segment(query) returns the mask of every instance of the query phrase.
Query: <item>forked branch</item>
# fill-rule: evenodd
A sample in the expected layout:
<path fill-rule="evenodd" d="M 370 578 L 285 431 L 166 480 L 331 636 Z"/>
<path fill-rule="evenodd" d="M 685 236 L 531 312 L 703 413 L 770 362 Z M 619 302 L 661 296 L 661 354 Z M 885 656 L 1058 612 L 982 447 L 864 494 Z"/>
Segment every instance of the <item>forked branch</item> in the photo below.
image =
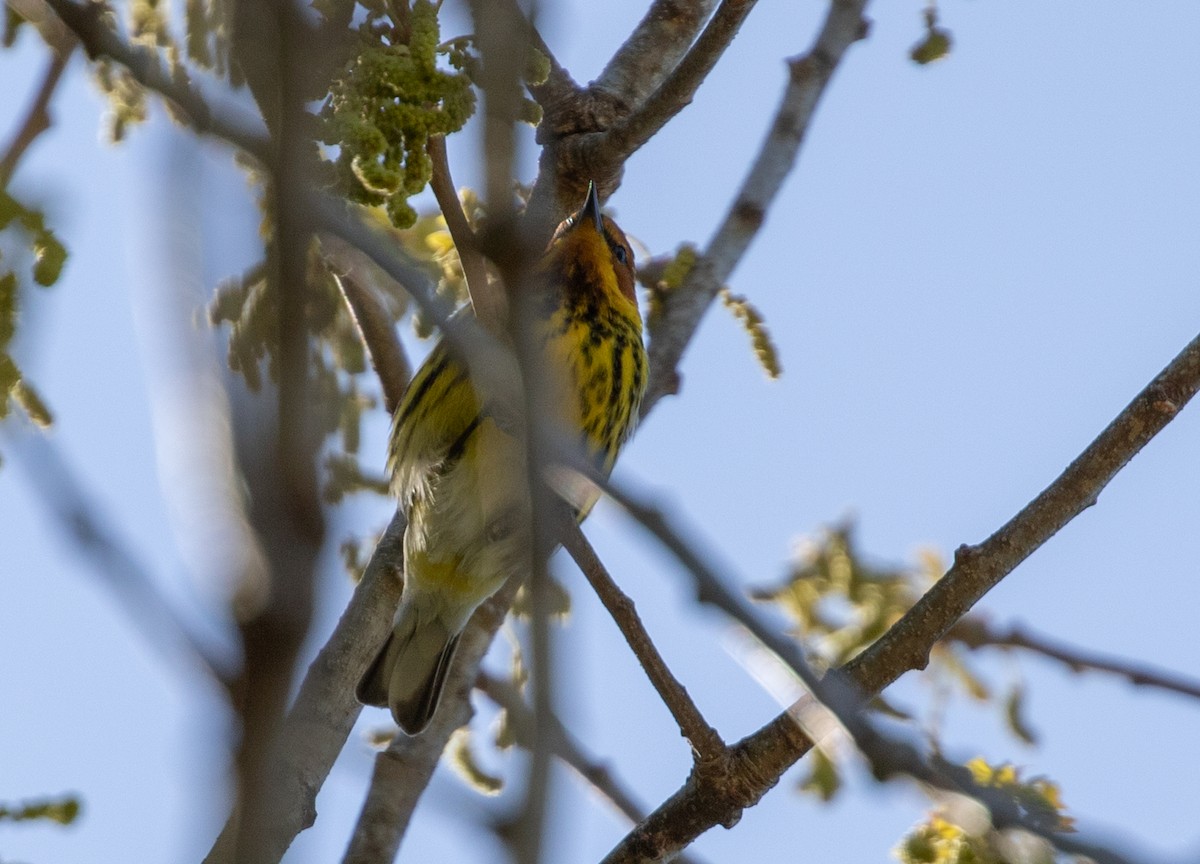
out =
<path fill-rule="evenodd" d="M 980 598 L 1079 513 L 1096 502 L 1101 491 L 1132 458 L 1176 416 L 1200 388 L 1200 339 L 1198 335 L 1154 378 L 1055 481 L 981 545 L 959 547 L 952 567 L 891 629 L 841 670 L 865 695 L 877 694 L 907 671 L 925 668 L 931 650 Z M 716 787 L 696 774 L 620 843 L 604 861 L 608 863 L 666 860 L 714 825 L 736 821 L 745 805 L 772 787 L 786 770 L 813 747 L 787 711 L 731 748 L 737 777 Z"/>

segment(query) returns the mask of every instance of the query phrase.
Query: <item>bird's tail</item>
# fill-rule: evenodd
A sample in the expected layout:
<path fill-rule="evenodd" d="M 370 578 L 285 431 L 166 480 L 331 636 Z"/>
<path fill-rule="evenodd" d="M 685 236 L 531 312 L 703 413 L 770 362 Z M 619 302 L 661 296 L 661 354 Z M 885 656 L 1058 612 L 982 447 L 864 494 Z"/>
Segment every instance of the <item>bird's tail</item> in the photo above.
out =
<path fill-rule="evenodd" d="M 356 695 L 363 704 L 389 708 L 397 724 L 407 735 L 417 735 L 427 727 L 437 707 L 460 634 L 459 630 L 452 632 L 438 620 L 422 620 L 413 607 L 402 608 L 390 635 L 357 687 Z"/>

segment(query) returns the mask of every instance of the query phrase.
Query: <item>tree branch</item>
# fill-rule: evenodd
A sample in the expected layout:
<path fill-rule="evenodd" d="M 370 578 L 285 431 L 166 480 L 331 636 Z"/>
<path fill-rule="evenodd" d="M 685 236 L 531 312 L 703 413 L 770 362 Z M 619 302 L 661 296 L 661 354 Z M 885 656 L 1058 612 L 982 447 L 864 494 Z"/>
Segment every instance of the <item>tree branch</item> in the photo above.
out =
<path fill-rule="evenodd" d="M 21 157 L 38 136 L 50 128 L 52 120 L 49 110 L 50 102 L 73 50 L 74 44 L 64 49 L 53 51 L 37 93 L 24 118 L 15 131 L 0 161 L 0 189 L 6 188 Z"/>
<path fill-rule="evenodd" d="M 789 60 L 789 80 L 770 130 L 731 209 L 680 288 L 667 296 L 662 316 L 651 330 L 650 350 L 651 376 L 642 406 L 642 416 L 646 415 L 662 396 L 676 391 L 678 379 L 676 368 L 705 311 L 744 254 L 765 219 L 766 212 L 793 167 L 816 108 L 848 46 L 865 36 L 867 26 L 862 13 L 869 0 L 832 0 L 823 27 L 811 49 L 805 55 Z"/>
<path fill-rule="evenodd" d="M 1153 687 L 1200 700 L 1200 681 L 1166 670 L 1124 659 L 1105 655 L 1057 642 L 1016 625 L 1003 629 L 974 614 L 965 618 L 955 624 L 946 635 L 945 641 L 960 643 L 971 649 L 990 647 L 1005 649 L 1023 649 L 1060 662 L 1073 672 L 1078 673 L 1090 670 L 1111 674 L 1125 679 L 1135 686 Z"/>
<path fill-rule="evenodd" d="M 430 136 L 427 147 L 432 163 L 432 175 L 430 185 L 445 220 L 464 272 L 473 309 L 477 320 L 497 333 L 503 332 L 508 318 L 507 305 L 501 286 L 490 281 L 485 258 L 481 252 L 475 235 L 464 214 L 450 172 L 444 136 Z"/>
<path fill-rule="evenodd" d="M 310 31 L 293 3 L 245 0 L 236 6 L 236 24 L 253 19 L 253 31 L 234 30 L 234 57 L 254 54 L 256 65 L 268 68 L 255 91 L 273 137 L 267 156 L 266 212 L 270 221 L 265 270 L 269 290 L 275 301 L 271 326 L 277 374 L 277 406 L 270 424 L 243 403 L 233 422 L 238 465 L 248 488 L 247 516 L 263 554 L 264 572 L 248 567 L 233 603 L 244 652 L 237 705 L 241 726 L 235 761 L 237 780 L 235 856 L 238 862 L 264 862 L 271 856 L 270 829 L 286 817 L 287 802 L 275 780 L 281 736 L 300 650 L 311 626 L 318 555 L 324 540 L 324 522 L 316 471 L 316 457 L 320 444 L 311 396 L 308 313 L 311 289 L 308 277 L 308 254 L 315 226 L 302 202 L 309 167 L 303 134 L 306 112 L 298 71 L 300 57 L 312 60 L 318 54 L 309 43 Z"/>
<path fill-rule="evenodd" d="M 623 44 L 615 53 L 592 86 L 626 104 L 626 110 L 641 103 L 662 81 L 685 54 L 703 23 L 712 12 L 718 0 L 654 0 L 646 14 Z"/>
<path fill-rule="evenodd" d="M 381 384 L 386 412 L 391 416 L 399 405 L 412 374 L 411 368 L 385 307 L 370 285 L 373 277 L 364 265 L 365 254 L 339 237 L 327 234 L 320 238 L 323 256 L 348 306 L 357 329 Z"/>
<path fill-rule="evenodd" d="M 693 46 L 657 89 L 630 114 L 619 121 L 600 137 L 588 142 L 586 161 L 602 164 L 610 161 L 619 166 L 634 152 L 646 143 L 670 120 L 692 101 L 695 93 L 732 41 L 757 0 L 722 0 L 721 4 Z"/>
<path fill-rule="evenodd" d="M 1200 387 L 1200 335 L 1158 374 L 1052 484 L 982 544 L 960 547 L 950 570 L 883 636 L 841 669 L 864 694 L 877 694 L 908 670 L 925 668 L 931 648 L 989 590 L 1073 518 L 1096 501 L 1100 492 L 1132 457 L 1178 414 Z M 622 841 L 604 861 L 608 863 L 665 860 L 714 825 L 735 823 L 745 807 L 756 801 L 813 745 L 787 711 L 731 748 L 731 777 L 724 783 L 694 773 L 683 786 Z"/>
<path fill-rule="evenodd" d="M 502 6 L 504 14 L 520 22 L 524 33 L 524 40 L 549 60 L 550 71 L 545 81 L 538 84 L 527 83 L 526 87 L 537 102 L 543 106 L 556 104 L 575 97 L 582 91 L 567 70 L 562 66 L 553 52 L 544 40 L 534 24 L 514 0 L 492 0 L 493 4 Z"/>
<path fill-rule="evenodd" d="M 698 761 L 722 760 L 726 744 L 717 732 L 705 719 L 683 686 L 674 676 L 657 650 L 637 613 L 634 603 L 617 585 L 574 520 L 564 520 L 559 530 L 563 545 L 584 574 L 625 638 L 655 689 L 672 714 L 684 737 L 690 741 Z"/>
<path fill-rule="evenodd" d="M 551 746 L 555 755 L 632 823 L 636 824 L 644 818 L 645 813 L 608 767 L 589 755 L 557 716 L 553 716 L 550 732 Z M 535 721 L 533 713 L 517 689 L 507 682 L 481 671 L 475 686 L 507 712 L 518 744 L 525 748 L 529 747 L 531 726 Z M 675 860 L 681 864 L 690 864 L 688 856 L 681 856 Z"/>
<path fill-rule="evenodd" d="M 452 733 L 468 722 L 472 714 L 469 694 L 479 674 L 479 666 L 504 618 L 521 583 L 521 579 L 512 579 L 478 609 L 465 629 L 456 652 L 440 707 L 427 729 L 418 736 L 397 735 L 386 749 L 377 756 L 371 783 L 344 860 L 345 864 L 376 864 L 394 859 L 415 808 Z"/>
<path fill-rule="evenodd" d="M 186 79 L 174 77 L 164 68 L 158 54 L 150 49 L 130 45 L 105 24 L 103 7 L 99 4 L 82 4 L 67 0 L 43 0 L 79 39 L 90 59 L 107 57 L 125 66 L 139 83 L 170 101 L 196 132 L 218 138 L 246 152 L 265 164 L 269 159 L 270 141 L 261 122 L 240 117 L 229 112 L 212 110 L 196 87 L 189 84 Z"/>

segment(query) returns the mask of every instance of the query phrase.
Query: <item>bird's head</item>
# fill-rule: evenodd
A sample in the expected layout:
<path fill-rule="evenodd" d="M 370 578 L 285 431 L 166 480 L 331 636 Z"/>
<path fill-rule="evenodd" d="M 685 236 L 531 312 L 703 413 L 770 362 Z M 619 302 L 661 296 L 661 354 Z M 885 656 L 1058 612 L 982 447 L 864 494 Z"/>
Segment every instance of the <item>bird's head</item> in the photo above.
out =
<path fill-rule="evenodd" d="M 557 276 L 569 290 L 601 290 L 614 301 L 619 297 L 631 304 L 636 314 L 635 268 L 633 251 L 624 233 L 610 217 L 603 216 L 595 184 L 590 182 L 587 196 L 581 208 L 560 225 L 551 241 L 547 257 L 548 269 L 558 271 Z"/>

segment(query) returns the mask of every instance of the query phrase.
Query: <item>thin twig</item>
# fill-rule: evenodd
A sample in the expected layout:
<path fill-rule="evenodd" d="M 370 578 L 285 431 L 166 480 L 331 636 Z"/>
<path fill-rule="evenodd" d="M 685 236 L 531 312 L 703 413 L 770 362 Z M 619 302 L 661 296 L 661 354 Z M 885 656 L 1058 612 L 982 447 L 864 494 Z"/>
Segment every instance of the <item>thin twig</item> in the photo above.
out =
<path fill-rule="evenodd" d="M 641 414 L 645 416 L 662 396 L 676 391 L 678 384 L 677 366 L 705 311 L 744 254 L 763 223 L 768 209 L 793 167 L 819 100 L 848 47 L 867 33 L 863 12 L 868 0 L 833 0 L 816 41 L 805 55 L 789 60 L 789 80 L 770 130 L 728 214 L 679 289 L 669 295 L 662 315 L 651 332 L 650 347 L 651 375 Z"/>
<path fill-rule="evenodd" d="M 193 129 L 200 134 L 213 136 L 232 144 L 265 164 L 269 158 L 270 140 L 261 121 L 256 118 L 238 116 L 228 109 L 218 111 L 210 107 L 197 88 L 189 84 L 186 78 L 174 76 L 164 67 L 158 54 L 151 49 L 130 45 L 104 23 L 105 10 L 101 4 L 83 4 L 67 0 L 43 0 L 79 39 L 90 58 L 107 57 L 125 66 L 139 83 L 172 102 Z"/>
<path fill-rule="evenodd" d="M 501 286 L 490 281 L 485 259 L 480 251 L 475 235 L 464 214 L 450 172 L 444 136 L 430 136 L 427 147 L 432 164 L 431 186 L 458 254 L 463 270 L 476 319 L 492 332 L 503 333 L 507 320 L 507 304 Z"/>
<path fill-rule="evenodd" d="M 552 718 L 551 733 L 551 745 L 555 756 L 570 768 L 632 823 L 636 824 L 644 818 L 645 812 L 608 767 L 589 754 L 555 714 Z M 530 728 L 535 721 L 532 711 L 519 692 L 512 684 L 481 671 L 476 681 L 476 688 L 485 694 L 498 706 L 506 711 L 518 744 L 528 749 L 530 742 Z M 697 864 L 694 860 L 685 855 L 675 859 L 680 864 Z"/>
<path fill-rule="evenodd" d="M 49 111 L 49 105 L 72 52 L 73 45 L 64 50 L 52 52 L 48 65 L 35 97 L 22 121 L 16 130 L 0 161 L 0 189 L 6 188 L 21 157 L 38 136 L 50 128 L 52 121 Z"/>
<path fill-rule="evenodd" d="M 723 757 L 726 745 L 719 734 L 705 719 L 682 684 L 676 679 L 655 646 L 638 615 L 634 603 L 617 585 L 574 520 L 563 520 L 559 534 L 565 548 L 580 568 L 629 644 L 650 681 L 674 717 L 682 733 L 690 742 L 700 760 L 717 760 Z"/>
<path fill-rule="evenodd" d="M 1200 339 L 1199 335 L 1167 365 L 1053 483 L 981 545 L 959 547 L 953 566 L 912 608 L 878 640 L 841 669 L 864 694 L 878 694 L 906 671 L 926 667 L 930 650 L 981 597 L 1080 512 L 1095 503 L 1101 491 L 1138 451 L 1171 421 L 1200 388 Z M 773 786 L 785 770 L 813 747 L 787 711 L 732 747 L 731 765 L 737 784 L 695 775 L 617 846 L 605 862 L 659 861 L 684 848 L 711 826 L 736 821 L 744 807 Z"/>
<path fill-rule="evenodd" d="M 1200 700 L 1200 681 L 1177 673 L 1122 658 L 1105 655 L 1055 641 L 1016 625 L 1003 629 L 975 615 L 965 618 L 954 625 L 946 635 L 946 641 L 960 643 L 972 649 L 987 647 L 1026 650 L 1060 662 L 1073 672 L 1096 671 L 1118 676 L 1137 686 L 1153 687 Z"/>
<path fill-rule="evenodd" d="M 551 720 L 551 746 L 556 756 L 606 799 L 634 825 L 644 817 L 646 811 L 638 805 L 607 768 L 585 753 L 581 745 L 566 729 L 556 713 Z M 535 720 L 533 712 L 516 687 L 482 670 L 476 680 L 476 687 L 507 713 L 517 744 L 528 750 L 533 739 L 532 730 Z"/>
<path fill-rule="evenodd" d="M 394 414 L 411 377 L 411 367 L 384 305 L 370 285 L 372 278 L 365 272 L 360 259 L 366 258 L 358 249 L 339 237 L 325 234 L 321 242 L 323 256 L 341 291 L 381 384 L 385 409 L 389 415 Z"/>

